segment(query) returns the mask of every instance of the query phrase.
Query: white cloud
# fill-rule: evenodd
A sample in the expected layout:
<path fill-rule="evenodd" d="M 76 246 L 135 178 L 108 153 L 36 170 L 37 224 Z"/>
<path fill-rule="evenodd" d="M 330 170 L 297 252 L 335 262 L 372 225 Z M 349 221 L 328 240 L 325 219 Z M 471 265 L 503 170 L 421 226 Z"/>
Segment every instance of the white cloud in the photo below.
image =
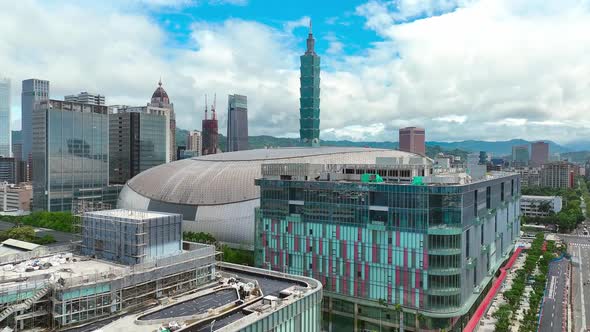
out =
<path fill-rule="evenodd" d="M 323 139 L 396 140 L 398 127 L 412 125 L 425 126 L 429 140 L 494 139 L 524 138 L 571 141 L 590 136 L 590 122 L 586 120 L 590 104 L 590 33 L 590 9 L 587 1 L 568 0 L 539 2 L 532 0 L 427 1 L 400 1 L 395 3 L 371 1 L 357 9 L 357 13 L 367 17 L 366 26 L 383 38 L 361 54 L 346 56 L 340 40 L 331 38 L 328 32 L 314 29 L 315 38 L 329 40 L 328 52 L 322 54 L 321 95 L 321 126 Z M 296 27 L 307 27 L 310 18 L 304 17 L 276 29 L 256 22 L 230 19 L 220 23 L 195 22 L 186 48 L 176 49 L 167 47 L 169 35 L 144 13 L 130 11 L 115 5 L 92 8 L 77 4 L 26 0 L 17 2 L 0 12 L 0 69 L 15 82 L 32 77 L 50 79 L 52 98 L 88 89 L 105 94 L 109 103 L 146 104 L 161 74 L 176 111 L 180 128 L 199 128 L 202 115 L 203 95 L 217 93 L 221 132 L 224 132 L 227 93 L 239 93 L 248 95 L 251 134 L 297 135 L 299 108 L 299 56 L 305 48 L 304 37 L 295 38 L 292 32 Z M 18 108 L 20 101 L 20 84 L 15 84 L 12 108 Z M 155 0 L 166 6 L 186 3 L 180 0 Z"/>

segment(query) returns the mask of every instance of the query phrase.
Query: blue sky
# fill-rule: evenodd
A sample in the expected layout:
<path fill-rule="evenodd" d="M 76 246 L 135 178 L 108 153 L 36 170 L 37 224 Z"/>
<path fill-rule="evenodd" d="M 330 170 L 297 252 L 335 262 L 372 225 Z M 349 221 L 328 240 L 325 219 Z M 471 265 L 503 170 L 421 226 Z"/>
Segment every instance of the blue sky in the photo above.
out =
<path fill-rule="evenodd" d="M 179 128 L 199 129 L 203 113 L 204 95 L 217 95 L 217 106 L 221 132 L 225 131 L 227 95 L 235 93 L 248 95 L 249 132 L 254 135 L 297 136 L 299 111 L 299 57 L 305 49 L 308 19 L 312 19 L 317 52 L 321 57 L 321 138 L 363 141 L 396 141 L 399 127 L 425 126 L 428 140 L 452 141 L 470 139 L 499 140 L 518 138 L 533 140 L 549 139 L 562 143 L 587 140 L 590 135 L 590 61 L 590 1 L 582 0 L 423 0 L 293 1 L 233 0 L 106 0 L 100 1 L 18 0 L 0 10 L 0 77 L 12 78 L 13 125 L 20 128 L 20 81 L 32 77 L 50 80 L 52 99 L 83 91 L 105 94 L 109 104 L 146 105 L 160 77 L 174 105 Z"/>

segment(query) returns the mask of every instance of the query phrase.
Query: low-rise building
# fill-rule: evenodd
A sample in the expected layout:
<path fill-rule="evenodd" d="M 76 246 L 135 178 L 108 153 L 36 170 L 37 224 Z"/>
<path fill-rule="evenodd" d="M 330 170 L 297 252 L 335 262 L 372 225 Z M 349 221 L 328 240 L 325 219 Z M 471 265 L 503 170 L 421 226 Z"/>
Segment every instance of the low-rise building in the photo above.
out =
<path fill-rule="evenodd" d="M 520 202 L 520 207 L 522 215 L 532 217 L 546 217 L 552 214 L 555 214 L 561 211 L 562 207 L 562 198 L 559 196 L 542 196 L 522 195 Z"/>
<path fill-rule="evenodd" d="M 46 329 L 57 331 L 83 326 L 83 330 L 128 331 L 153 331 L 172 321 L 178 322 L 179 331 L 201 331 L 206 327 L 208 332 L 214 326 L 216 331 L 253 331 L 286 330 L 319 332 L 322 286 L 318 281 L 306 277 L 290 276 L 280 273 L 226 263 L 216 263 L 214 246 L 185 242 L 178 237 L 178 224 L 181 215 L 166 214 L 125 210 L 116 210 L 84 214 L 81 252 L 79 242 L 61 246 L 39 247 L 31 251 L 0 256 L 0 321 L 0 328 L 8 327 L 15 331 Z M 143 245 L 150 254 L 143 254 L 129 248 Z M 121 258 L 132 256 L 142 257 L 136 260 Z M 144 234 L 135 231 L 143 227 Z M 116 251 L 105 255 L 104 251 Z"/>
<path fill-rule="evenodd" d="M 25 185 L 27 184 L 20 185 L 6 184 L 8 183 L 0 184 L 0 210 L 6 212 L 29 212 L 31 209 L 31 203 L 33 194 L 33 190 L 31 185 Z"/>

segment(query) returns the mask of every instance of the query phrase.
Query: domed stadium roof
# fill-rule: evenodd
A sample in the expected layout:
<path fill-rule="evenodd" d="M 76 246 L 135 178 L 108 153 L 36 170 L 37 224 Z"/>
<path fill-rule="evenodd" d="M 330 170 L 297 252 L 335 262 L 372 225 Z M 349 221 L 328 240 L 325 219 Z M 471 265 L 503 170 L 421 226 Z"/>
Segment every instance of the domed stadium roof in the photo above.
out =
<path fill-rule="evenodd" d="M 366 148 L 324 147 L 316 148 L 288 148 L 248 150 L 203 156 L 178 161 L 154 167 L 141 173 L 128 181 L 127 186 L 135 192 L 148 199 L 177 204 L 194 205 L 218 205 L 241 202 L 260 198 L 259 189 L 254 183 L 254 179 L 261 177 L 261 165 L 265 163 L 305 163 L 328 164 L 332 163 L 347 164 L 374 164 L 377 157 L 418 157 L 414 154 L 393 150 Z"/>

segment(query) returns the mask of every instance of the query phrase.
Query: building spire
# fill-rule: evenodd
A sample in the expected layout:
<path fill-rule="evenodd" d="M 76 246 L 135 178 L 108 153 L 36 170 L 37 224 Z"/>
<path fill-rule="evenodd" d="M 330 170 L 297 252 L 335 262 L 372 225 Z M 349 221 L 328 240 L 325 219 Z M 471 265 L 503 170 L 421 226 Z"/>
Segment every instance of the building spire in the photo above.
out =
<path fill-rule="evenodd" d="M 309 27 L 309 32 L 307 40 L 307 49 L 305 53 L 307 55 L 309 54 L 314 55 L 316 54 L 314 49 L 315 43 L 315 39 L 313 38 L 312 27 L 312 22 L 310 18 Z"/>
<path fill-rule="evenodd" d="M 161 88 L 162 85 L 162 80 L 161 75 L 158 83 L 158 84 Z"/>

